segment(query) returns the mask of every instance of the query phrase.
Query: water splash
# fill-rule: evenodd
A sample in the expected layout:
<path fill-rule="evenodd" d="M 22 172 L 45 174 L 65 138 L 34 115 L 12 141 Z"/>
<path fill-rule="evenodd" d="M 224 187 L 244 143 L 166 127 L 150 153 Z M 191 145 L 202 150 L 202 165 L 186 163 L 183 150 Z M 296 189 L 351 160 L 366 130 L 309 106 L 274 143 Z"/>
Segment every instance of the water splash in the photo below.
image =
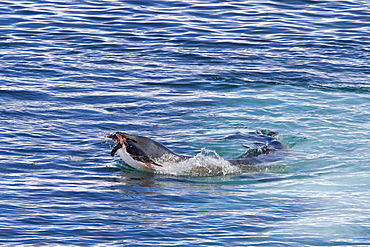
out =
<path fill-rule="evenodd" d="M 185 160 L 179 161 L 177 157 L 173 155 L 169 155 L 163 156 L 155 161 L 164 166 L 156 169 L 156 173 L 162 174 L 166 174 L 180 176 L 214 176 L 240 173 L 243 171 L 238 167 L 233 165 L 229 162 L 218 155 L 215 151 L 204 149 L 202 149 L 200 153 L 191 158 Z"/>

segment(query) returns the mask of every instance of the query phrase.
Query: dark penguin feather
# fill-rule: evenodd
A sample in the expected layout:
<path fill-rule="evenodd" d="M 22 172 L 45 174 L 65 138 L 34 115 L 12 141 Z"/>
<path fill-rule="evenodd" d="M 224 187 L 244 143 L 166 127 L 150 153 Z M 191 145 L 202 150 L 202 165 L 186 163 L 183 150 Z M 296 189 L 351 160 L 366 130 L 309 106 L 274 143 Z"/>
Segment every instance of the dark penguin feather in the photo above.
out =
<path fill-rule="evenodd" d="M 112 150 L 110 154 L 112 157 L 115 155 L 118 150 L 118 149 L 122 148 L 122 144 L 121 143 L 117 143 L 117 144 Z"/>
<path fill-rule="evenodd" d="M 151 160 L 145 153 L 145 152 L 136 145 L 135 144 L 132 140 L 128 139 L 125 142 L 126 149 L 127 153 L 129 153 L 132 158 L 136 160 L 141 162 L 146 163 L 152 164 L 158 166 L 163 166 L 161 165 L 160 165 Z"/>

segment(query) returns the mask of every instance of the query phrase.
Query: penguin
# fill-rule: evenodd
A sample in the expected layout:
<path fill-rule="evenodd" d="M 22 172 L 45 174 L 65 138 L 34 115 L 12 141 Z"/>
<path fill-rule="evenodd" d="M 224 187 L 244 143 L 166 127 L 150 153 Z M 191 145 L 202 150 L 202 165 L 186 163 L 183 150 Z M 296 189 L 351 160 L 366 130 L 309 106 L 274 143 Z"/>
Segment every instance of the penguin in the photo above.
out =
<path fill-rule="evenodd" d="M 157 166 L 161 167 L 162 165 L 158 164 L 151 159 L 148 155 L 146 155 L 144 151 L 136 145 L 134 140 L 129 139 L 122 133 L 118 132 L 112 135 L 106 136 L 107 138 L 111 138 L 117 142 L 116 146 L 111 150 L 111 157 L 118 153 L 124 162 L 128 165 L 136 169 L 141 170 L 145 169 L 154 170 L 154 167 Z"/>

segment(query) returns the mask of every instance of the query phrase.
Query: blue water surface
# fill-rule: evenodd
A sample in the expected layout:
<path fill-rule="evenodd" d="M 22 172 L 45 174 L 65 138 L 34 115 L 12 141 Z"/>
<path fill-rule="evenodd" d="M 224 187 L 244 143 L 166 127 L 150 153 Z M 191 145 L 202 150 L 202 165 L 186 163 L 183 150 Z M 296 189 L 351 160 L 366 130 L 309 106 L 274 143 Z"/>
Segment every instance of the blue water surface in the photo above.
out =
<path fill-rule="evenodd" d="M 368 1 L 232 1 L 185 1 L 181 0 L 153 1 L 122 1 L 88 0 L 82 1 L 30 0 L 14 1 L 0 1 L 0 218 L 0 245 L 5 246 L 289 246 L 370 246 L 370 131 L 370 7 Z M 181 155 L 196 155 L 206 148 L 226 158 L 239 157 L 245 150 L 244 143 L 227 141 L 221 138 L 231 134 L 251 132 L 257 129 L 267 129 L 279 132 L 279 139 L 289 147 L 289 154 L 282 160 L 261 164 L 236 173 L 219 176 L 190 176 L 145 173 L 121 168 L 119 158 L 109 156 L 113 143 L 103 137 L 117 130 L 153 138 Z"/>

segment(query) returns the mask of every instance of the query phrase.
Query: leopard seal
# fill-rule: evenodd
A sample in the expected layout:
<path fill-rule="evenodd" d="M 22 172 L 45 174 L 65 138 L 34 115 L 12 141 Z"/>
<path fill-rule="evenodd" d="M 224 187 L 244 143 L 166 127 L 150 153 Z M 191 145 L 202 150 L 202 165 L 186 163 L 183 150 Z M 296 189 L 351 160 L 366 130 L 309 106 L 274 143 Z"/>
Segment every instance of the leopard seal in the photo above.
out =
<path fill-rule="evenodd" d="M 129 166 L 137 170 L 153 172 L 169 164 L 176 164 L 191 159 L 193 156 L 178 155 L 160 143 L 156 141 L 146 137 L 121 132 L 117 132 L 105 137 L 112 139 L 116 144 L 110 154 L 113 156 L 118 153 L 123 162 Z M 283 143 L 276 139 L 277 132 L 258 130 L 257 131 L 244 134 L 237 134 L 228 136 L 223 138 L 225 140 L 246 140 L 254 143 L 254 147 L 247 147 L 247 151 L 241 156 L 235 159 L 225 159 L 228 163 L 234 166 L 248 166 L 258 164 L 264 162 L 273 162 L 281 159 L 282 155 L 270 155 L 286 149 Z"/>

